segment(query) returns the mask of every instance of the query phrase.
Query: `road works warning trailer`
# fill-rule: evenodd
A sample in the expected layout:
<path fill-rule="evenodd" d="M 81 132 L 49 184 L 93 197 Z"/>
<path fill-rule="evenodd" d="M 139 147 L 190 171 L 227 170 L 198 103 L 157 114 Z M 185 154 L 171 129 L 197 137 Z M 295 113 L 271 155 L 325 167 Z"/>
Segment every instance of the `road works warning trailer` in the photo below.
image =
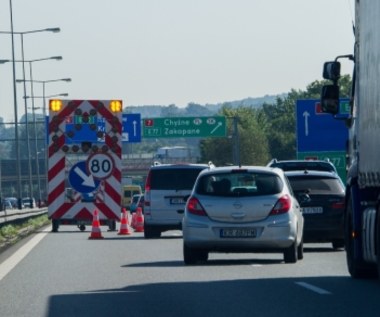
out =
<path fill-rule="evenodd" d="M 77 225 L 81 230 L 85 230 L 85 224 L 91 224 L 95 210 L 98 210 L 100 225 L 109 225 L 110 229 L 115 229 L 116 221 L 120 221 L 121 209 L 121 195 L 122 189 L 121 180 L 122 126 L 122 101 L 118 100 L 49 100 L 48 138 L 48 215 L 52 222 L 52 232 L 57 232 L 60 225 Z"/>

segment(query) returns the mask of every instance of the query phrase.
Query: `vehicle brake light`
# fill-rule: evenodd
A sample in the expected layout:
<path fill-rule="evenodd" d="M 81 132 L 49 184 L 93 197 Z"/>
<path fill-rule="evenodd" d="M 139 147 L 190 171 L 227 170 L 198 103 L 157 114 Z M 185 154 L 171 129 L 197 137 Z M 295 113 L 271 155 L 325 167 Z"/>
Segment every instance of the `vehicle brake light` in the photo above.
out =
<path fill-rule="evenodd" d="M 345 205 L 344 201 L 338 201 L 340 202 L 335 202 L 332 204 L 332 208 L 335 209 L 344 209 Z"/>
<path fill-rule="evenodd" d="M 288 195 L 284 195 L 278 200 L 273 208 L 270 213 L 270 215 L 277 215 L 281 214 L 286 213 L 290 210 L 291 206 L 291 200 L 289 196 Z"/>
<path fill-rule="evenodd" d="M 196 197 L 190 197 L 187 202 L 187 211 L 192 214 L 200 216 L 207 216 L 207 215 L 204 209 Z"/>
<path fill-rule="evenodd" d="M 146 179 L 145 186 L 145 192 L 150 191 L 151 187 L 151 172 L 149 172 Z"/>

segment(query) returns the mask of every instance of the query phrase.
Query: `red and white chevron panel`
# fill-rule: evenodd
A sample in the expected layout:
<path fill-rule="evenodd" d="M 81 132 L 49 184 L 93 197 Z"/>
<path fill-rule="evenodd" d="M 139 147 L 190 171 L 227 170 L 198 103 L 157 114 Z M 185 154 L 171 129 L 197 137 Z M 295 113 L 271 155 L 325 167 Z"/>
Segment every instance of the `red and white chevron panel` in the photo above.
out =
<path fill-rule="evenodd" d="M 122 147 L 122 111 L 112 112 L 109 107 L 110 100 L 62 100 L 63 106 L 59 112 L 49 111 L 49 124 L 48 139 L 49 145 L 48 158 L 48 214 L 51 219 L 83 221 L 88 222 L 92 220 L 94 209 L 99 210 L 99 220 L 120 220 L 122 187 L 121 180 L 121 174 L 122 163 L 121 159 Z M 80 161 L 88 162 L 89 157 L 98 153 L 103 153 L 110 157 L 113 163 L 112 171 L 105 178 L 97 179 L 98 185 L 94 191 L 92 200 L 85 200 L 83 194 L 72 188 L 68 179 L 71 168 Z M 72 123 L 72 117 L 79 113 L 95 115 L 98 121 L 104 121 L 104 136 L 103 141 L 91 142 L 91 148 L 83 151 L 80 144 L 66 144 L 66 123 Z"/>

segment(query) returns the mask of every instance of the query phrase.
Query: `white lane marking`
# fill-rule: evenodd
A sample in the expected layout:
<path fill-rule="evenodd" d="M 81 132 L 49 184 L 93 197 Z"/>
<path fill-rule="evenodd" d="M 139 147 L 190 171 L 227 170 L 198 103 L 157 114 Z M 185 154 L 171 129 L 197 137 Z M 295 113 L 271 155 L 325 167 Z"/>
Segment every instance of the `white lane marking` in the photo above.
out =
<path fill-rule="evenodd" d="M 295 282 L 295 284 L 297 284 L 305 288 L 315 292 L 322 295 L 328 295 L 332 293 L 324 289 L 320 288 L 308 283 L 304 282 Z"/>
<path fill-rule="evenodd" d="M 262 265 L 260 264 L 251 264 L 252 267 L 262 267 Z"/>
<path fill-rule="evenodd" d="M 50 230 L 50 228 L 46 228 L 43 232 L 37 234 L 28 242 L 19 249 L 11 256 L 2 263 L 0 265 L 0 281 L 20 262 L 48 233 Z"/>

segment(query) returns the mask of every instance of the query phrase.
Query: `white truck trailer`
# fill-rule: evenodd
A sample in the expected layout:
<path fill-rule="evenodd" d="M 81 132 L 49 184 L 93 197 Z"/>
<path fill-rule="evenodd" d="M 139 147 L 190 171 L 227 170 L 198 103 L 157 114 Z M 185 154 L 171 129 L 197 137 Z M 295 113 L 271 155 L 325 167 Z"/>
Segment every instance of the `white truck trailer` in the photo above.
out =
<path fill-rule="evenodd" d="M 347 167 L 345 226 L 345 244 L 348 270 L 352 277 L 357 278 L 380 276 L 380 18 L 380 1 L 364 0 L 355 0 L 355 24 L 354 28 L 355 36 L 354 54 L 338 56 L 334 61 L 324 63 L 323 78 L 333 81 L 331 85 L 324 86 L 322 90 L 321 102 L 323 111 L 334 114 L 336 118 L 346 120 L 346 124 L 349 130 L 349 140 L 347 146 Z M 354 62 L 353 82 L 349 109 L 342 109 L 343 105 L 339 103 L 339 88 L 340 66 L 339 59 L 347 58 Z"/>

